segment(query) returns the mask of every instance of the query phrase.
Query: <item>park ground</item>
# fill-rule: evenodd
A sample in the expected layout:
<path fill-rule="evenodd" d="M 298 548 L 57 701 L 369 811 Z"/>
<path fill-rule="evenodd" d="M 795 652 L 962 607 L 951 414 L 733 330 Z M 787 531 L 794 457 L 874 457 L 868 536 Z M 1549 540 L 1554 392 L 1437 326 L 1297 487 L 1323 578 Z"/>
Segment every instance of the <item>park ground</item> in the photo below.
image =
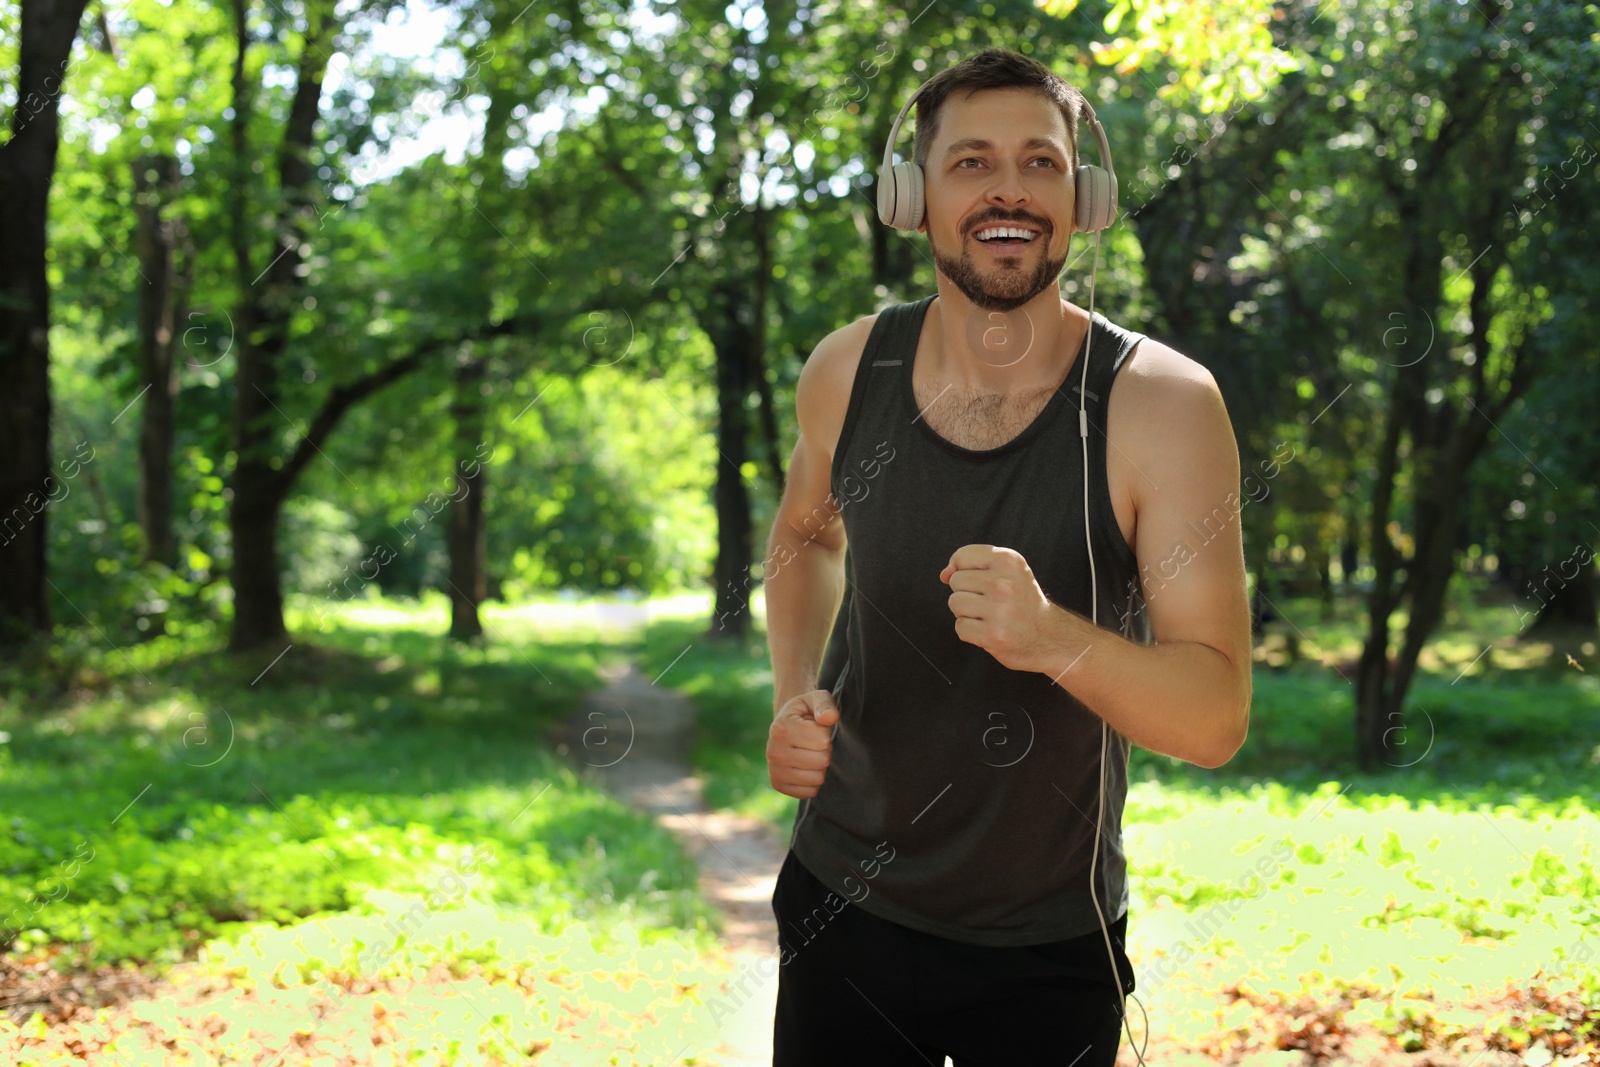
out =
<path fill-rule="evenodd" d="M 768 787 L 763 752 L 772 692 L 758 597 L 747 641 L 707 641 L 708 596 L 642 602 L 563 599 L 486 610 L 482 643 L 448 644 L 442 601 L 296 605 L 293 643 L 260 656 L 229 656 L 209 634 L 115 649 L 87 638 L 0 677 L 0 940 L 16 935 L 0 959 L 0 1056 L 9 1064 L 747 1064 L 772 982 L 763 966 L 764 907 L 795 804 Z M 1517 642 L 1514 609 L 1481 589 L 1461 600 L 1426 655 L 1406 728 L 1416 761 L 1370 774 L 1355 770 L 1349 673 L 1358 630 L 1356 602 L 1291 601 L 1258 646 L 1250 739 L 1231 763 L 1212 771 L 1136 750 L 1123 832 L 1132 880 L 1129 954 L 1138 972 L 1130 1024 L 1150 1063 L 1570 1066 L 1594 1061 L 1600 1045 L 1600 823 L 1600 685 L 1593 637 Z"/>

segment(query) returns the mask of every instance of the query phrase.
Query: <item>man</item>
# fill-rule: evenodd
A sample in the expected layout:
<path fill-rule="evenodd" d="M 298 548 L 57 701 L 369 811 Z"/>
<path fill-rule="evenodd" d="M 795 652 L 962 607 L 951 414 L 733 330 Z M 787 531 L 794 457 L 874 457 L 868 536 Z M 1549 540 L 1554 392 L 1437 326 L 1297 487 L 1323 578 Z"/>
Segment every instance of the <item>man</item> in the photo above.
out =
<path fill-rule="evenodd" d="M 1109 323 L 1086 314 L 1056 290 L 1074 229 L 1079 93 L 1032 59 L 991 48 L 934 77 L 917 96 L 915 157 L 925 175 L 922 222 L 937 268 L 937 295 L 854 321 L 820 341 L 797 383 L 798 438 L 769 549 L 780 565 L 765 587 L 776 705 L 767 751 L 772 787 L 800 800 L 793 838 L 773 897 L 782 961 L 774 1036 L 774 1065 L 911 1064 L 1113 1064 L 1121 1036 L 1123 998 L 1134 986 L 1123 947 L 1128 897 L 1120 827 L 1129 743 L 1210 768 L 1227 762 L 1246 738 L 1250 697 L 1250 640 L 1238 512 L 1239 457 L 1221 396 L 1209 372 L 1169 347 Z M 851 595 L 845 666 L 838 677 L 819 677 L 819 665 L 848 581 Z"/>

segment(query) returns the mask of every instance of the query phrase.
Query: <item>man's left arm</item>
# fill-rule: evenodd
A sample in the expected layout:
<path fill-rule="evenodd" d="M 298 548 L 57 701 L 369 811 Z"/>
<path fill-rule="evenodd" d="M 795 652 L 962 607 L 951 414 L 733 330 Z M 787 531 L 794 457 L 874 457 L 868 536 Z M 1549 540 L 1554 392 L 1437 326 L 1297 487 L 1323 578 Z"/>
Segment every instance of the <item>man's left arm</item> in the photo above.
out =
<path fill-rule="evenodd" d="M 1147 339 L 1139 351 L 1140 373 L 1122 380 L 1112 394 L 1115 413 L 1138 432 L 1117 434 L 1130 467 L 1136 518 L 1134 547 L 1155 644 L 1138 644 L 1046 599 L 1019 553 L 995 546 L 967 545 L 957 550 L 941 577 L 955 590 L 950 599 L 959 637 L 987 649 L 1009 668 L 1040 672 L 1064 687 L 1133 744 L 1207 768 L 1224 765 L 1245 741 L 1249 723 L 1251 635 L 1239 517 L 1240 459 L 1223 400 L 1212 376 L 1197 364 Z"/>

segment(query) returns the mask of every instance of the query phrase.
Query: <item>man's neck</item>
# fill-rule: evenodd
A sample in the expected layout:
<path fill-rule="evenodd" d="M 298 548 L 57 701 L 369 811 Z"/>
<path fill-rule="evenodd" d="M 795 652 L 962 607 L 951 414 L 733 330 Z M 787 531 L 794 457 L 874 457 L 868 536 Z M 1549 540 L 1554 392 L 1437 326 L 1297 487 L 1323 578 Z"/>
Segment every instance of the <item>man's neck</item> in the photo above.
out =
<path fill-rule="evenodd" d="M 1061 298 L 1055 287 L 1047 288 L 1023 305 L 1008 312 L 989 311 L 974 304 L 956 286 L 939 276 L 939 295 L 930 307 L 931 333 L 926 355 L 934 377 L 966 392 L 978 394 L 1014 394 L 1058 385 L 1064 378 L 1081 347 L 1089 321 L 1088 313 Z"/>

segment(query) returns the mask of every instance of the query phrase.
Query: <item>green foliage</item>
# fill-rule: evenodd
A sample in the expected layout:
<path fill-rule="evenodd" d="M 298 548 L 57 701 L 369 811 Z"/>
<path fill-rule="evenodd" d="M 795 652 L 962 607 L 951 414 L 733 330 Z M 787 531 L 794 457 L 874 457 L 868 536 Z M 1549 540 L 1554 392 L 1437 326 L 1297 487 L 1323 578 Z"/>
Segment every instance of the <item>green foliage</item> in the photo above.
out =
<path fill-rule="evenodd" d="M 1173 76 L 1157 91 L 1160 98 L 1174 98 L 1183 103 L 1196 102 L 1203 113 L 1214 114 L 1237 100 L 1255 100 L 1274 87 L 1282 73 L 1299 69 L 1297 58 L 1274 41 L 1273 24 L 1283 17 L 1278 5 L 1260 0 L 1226 0 L 1202 5 L 1131 0 L 1114 0 L 1102 23 L 1107 34 L 1121 34 L 1108 43 L 1097 42 L 1091 47 L 1098 62 L 1114 66 L 1119 76 L 1155 68 L 1170 70 Z M 1079 0 L 1036 0 L 1037 5 L 1050 15 L 1065 18 L 1081 11 Z"/>
<path fill-rule="evenodd" d="M 703 430 L 710 399 L 688 374 L 639 379 L 628 366 L 600 366 L 573 382 L 554 380 L 537 384 L 538 401 L 520 421 L 515 442 L 497 453 L 497 510 L 490 543 L 515 596 L 566 588 L 597 590 L 627 587 L 662 593 L 690 586 L 711 567 L 714 518 L 709 502 L 709 477 L 717 452 Z"/>
<path fill-rule="evenodd" d="M 1249 469 L 1287 443 L 1297 456 L 1246 520 L 1253 570 L 1325 571 L 1330 541 L 1358 541 L 1395 308 L 1381 286 L 1349 284 L 1355 257 L 1386 278 L 1404 271 L 1385 191 L 1378 141 L 1391 134 L 1390 155 L 1416 153 L 1444 127 L 1451 80 L 1486 39 L 1498 64 L 1519 47 L 1556 89 L 1532 113 L 1542 125 L 1504 181 L 1517 221 L 1509 262 L 1532 275 L 1497 275 L 1493 310 L 1529 324 L 1553 311 L 1551 352 L 1582 350 L 1585 271 L 1568 268 L 1595 199 L 1578 179 L 1547 180 L 1588 134 L 1576 119 L 1587 88 L 1583 11 L 1538 7 L 1502 41 L 1461 5 L 1185 4 L 937 5 L 916 17 L 868 4 L 743 26 L 717 3 L 678 5 L 653 32 L 628 32 L 624 11 L 605 3 L 544 20 L 463 22 L 440 46 L 464 61 L 430 66 L 374 52 L 373 11 L 353 17 L 331 69 L 313 157 L 315 217 L 291 314 L 276 444 L 292 449 L 330 388 L 407 350 L 516 313 L 546 321 L 534 334 L 469 347 L 489 364 L 489 586 L 514 597 L 554 589 L 692 589 L 711 568 L 717 403 L 712 342 L 748 316 L 754 278 L 763 276 L 763 369 L 773 394 L 774 433 L 755 419 L 745 471 L 758 529 L 768 524 L 779 493 L 770 469 L 794 438 L 792 391 L 801 364 L 824 333 L 886 301 L 921 295 L 934 277 L 915 240 L 876 239 L 868 178 L 891 114 L 931 69 L 991 42 L 1045 57 L 1098 103 L 1135 218 L 1106 235 L 1099 301 L 1113 316 L 1159 333 L 1218 372 Z M 223 575 L 236 307 L 242 284 L 231 246 L 233 172 L 228 141 L 231 65 L 227 12 L 141 2 L 112 15 L 119 62 L 80 41 L 71 74 L 52 227 L 60 443 L 85 441 L 127 461 L 104 465 L 101 512 L 68 501 L 53 548 L 62 595 L 105 631 L 130 626 L 94 586 L 97 560 L 132 568 L 133 464 L 137 401 L 132 167 L 144 152 L 174 152 L 185 183 L 167 211 L 192 234 L 194 276 L 180 328 L 178 570 L 202 592 Z M 448 564 L 440 521 L 406 523 L 432 494 L 452 489 L 451 368 L 466 352 L 446 343 L 435 361 L 352 411 L 303 476 L 282 528 L 288 588 L 317 593 L 383 546 L 392 557 L 369 584 L 391 594 L 441 587 Z M 1474 485 L 1473 542 L 1548 561 L 1589 507 L 1582 443 L 1554 427 L 1581 423 L 1582 395 L 1550 386 L 1501 424 L 1505 459 L 1530 458 L 1555 484 L 1486 472 Z M 253 154 L 278 142 L 291 97 L 283 78 L 303 32 L 266 10 L 245 66 L 259 99 L 250 131 L 249 238 L 258 269 L 272 233 L 258 222 L 276 203 L 275 168 Z M 503 158 L 403 155 L 406 135 L 496 93 L 521 107 Z M 350 516 L 338 550 L 301 543 L 309 511 L 327 505 Z M 1438 328 L 1459 333 L 1473 284 L 1456 277 Z M 1535 548 L 1507 506 L 1563 519 Z M 1441 254 L 1463 268 L 1474 254 L 1443 221 Z M 1080 257 L 1062 282 L 1069 299 L 1085 298 Z M 1462 159 L 1484 158 L 1489 147 L 1463 137 Z M 1505 325 L 1492 338 L 1502 352 L 1518 332 Z M 1314 427 L 1309 416 L 1343 396 Z"/>
<path fill-rule="evenodd" d="M 870 180 L 891 115 L 931 71 L 987 43 L 1013 44 L 1077 80 L 1107 121 L 1132 217 L 1105 236 L 1098 301 L 1112 316 L 1169 341 L 1215 371 L 1234 415 L 1247 474 L 1286 444 L 1296 453 L 1244 518 L 1253 572 L 1291 586 L 1329 573 L 1330 545 L 1361 542 L 1394 364 L 1422 348 L 1425 311 L 1439 388 L 1424 406 L 1456 405 L 1466 425 L 1476 377 L 1487 370 L 1486 403 L 1503 383 L 1510 351 L 1531 334 L 1546 377 L 1496 425 L 1493 462 L 1474 470 L 1461 543 L 1506 561 L 1558 562 L 1595 512 L 1592 445 L 1583 435 L 1593 376 L 1592 168 L 1572 170 L 1595 92 L 1592 8 L 1536 3 L 1515 19 L 1464 4 L 937 5 L 916 15 L 869 4 L 735 18 L 724 5 L 696 0 L 641 31 L 613 4 L 513 23 L 465 15 L 439 51 L 472 57 L 461 73 L 371 52 L 377 8 L 353 17 L 313 148 L 315 221 L 292 305 L 274 445 L 290 451 L 333 388 L 432 338 L 439 358 L 349 413 L 297 484 L 281 529 L 289 593 L 336 596 L 354 612 L 374 593 L 426 595 L 447 573 L 442 500 L 455 489 L 454 371 L 467 357 L 485 360 L 489 588 L 511 600 L 560 589 L 693 589 L 714 560 L 718 348 L 760 356 L 774 411 L 771 431 L 759 420 L 754 386 L 735 398 L 753 432 L 742 467 L 758 532 L 770 525 L 793 426 L 792 391 L 801 364 L 824 333 L 886 301 L 924 294 L 935 279 L 917 240 L 882 234 L 872 216 Z M 83 442 L 98 454 L 48 513 L 58 641 L 48 676 L 7 675 L 14 693 L 49 691 L 200 643 L 230 611 L 226 577 L 235 307 L 245 286 L 231 249 L 230 50 L 224 10 L 141 2 L 109 15 L 123 59 L 78 46 L 50 229 L 57 460 Z M 195 238 L 194 280 L 182 322 L 176 470 L 179 549 L 171 570 L 144 564 L 133 524 L 138 433 L 132 168 L 146 151 L 173 151 L 186 180 L 171 208 Z M 1430 667 L 1415 690 L 1411 718 L 1477 798 L 1557 805 L 1591 769 L 1588 683 L 1546 676 L 1469 690 Z M 1260 679 L 1256 734 L 1228 771 L 1244 789 L 1273 779 L 1305 791 L 1348 749 L 1348 689 L 1300 670 Z M 755 745 L 771 710 L 749 717 L 744 692 L 767 683 L 734 653 L 695 649 L 674 667 L 708 708 L 700 758 L 714 799 L 783 820 Z M 272 242 L 276 146 L 292 95 L 285 78 L 305 30 L 263 9 L 244 69 L 258 104 L 248 135 L 246 240 L 259 269 Z M 481 146 L 406 162 L 404 137 L 434 116 L 512 98 L 517 108 L 503 156 Z M 1444 270 L 1438 308 L 1399 308 L 1394 284 L 1418 262 Z M 1456 786 L 1427 762 L 1368 782 L 1455 802 Z M 1419 514 L 1409 495 L 1430 478 L 1406 453 L 1398 477 L 1397 544 L 1409 552 Z M 1140 752 L 1133 772 L 1210 795 L 1218 778 Z M 1362 628 L 1348 615 L 1325 619 L 1306 640 L 1349 660 Z M 527 313 L 540 328 L 488 344 L 453 340 L 469 329 Z M 1397 193 L 1430 190 L 1421 246 L 1406 238 Z M 688 627 L 651 636 L 647 654 L 662 668 L 694 637 Z M 1496 247 L 1477 262 L 1473 212 L 1491 209 Z M 1085 298 L 1081 255 L 1062 281 L 1069 299 Z M 1481 361 L 1467 341 L 1487 315 Z"/>
<path fill-rule="evenodd" d="M 285 506 L 281 551 L 288 588 L 342 598 L 351 594 L 337 587 L 358 567 L 363 555 L 363 544 L 357 535 L 355 518 L 337 505 L 327 500 L 296 497 Z"/>
<path fill-rule="evenodd" d="M 935 281 L 922 244 L 882 232 L 872 217 L 871 175 L 904 97 L 933 71 L 991 42 L 1039 56 L 1083 87 L 1109 130 L 1130 217 L 1104 237 L 1097 305 L 1211 368 L 1233 414 L 1246 475 L 1287 445 L 1296 453 L 1244 518 L 1252 572 L 1292 588 L 1314 589 L 1338 543 L 1358 551 L 1345 591 L 1360 591 L 1378 449 L 1401 362 L 1422 357 L 1432 378 L 1407 427 L 1447 411 L 1469 428 L 1511 388 L 1512 355 L 1524 348 L 1541 379 L 1493 425 L 1490 450 L 1467 478 L 1458 540 L 1475 573 L 1454 587 L 1406 709 L 1407 766 L 1350 776 L 1350 690 L 1338 673 L 1309 663 L 1258 672 L 1250 741 L 1216 772 L 1136 750 L 1126 825 L 1145 932 L 1215 956 L 1217 983 L 1258 966 L 1363 991 L 1376 1018 L 1416 1045 L 1468 1030 L 1424 1005 L 1424 993 L 1564 961 L 1593 1004 L 1594 872 L 1595 671 L 1506 665 L 1526 653 L 1480 573 L 1559 563 L 1600 518 L 1593 475 L 1596 184 L 1589 159 L 1597 91 L 1593 5 L 1146 3 L 939 4 L 915 14 L 874 4 L 760 10 L 689 0 L 642 27 L 614 2 L 524 18 L 462 10 L 431 64 L 372 51 L 390 1 L 350 15 L 318 118 L 304 268 L 291 297 L 275 448 L 291 451 L 332 389 L 431 339 L 438 358 L 348 413 L 294 489 L 280 534 L 297 639 L 278 662 L 220 656 L 216 633 L 230 611 L 227 532 L 236 307 L 276 248 L 277 158 L 307 25 L 273 6 L 253 12 L 244 73 L 255 103 L 243 161 L 228 144 L 232 43 L 225 9 L 138 0 L 106 13 L 120 56 L 105 55 L 89 27 L 74 49 L 51 223 L 53 458 L 95 452 L 48 511 L 56 641 L 0 672 L 0 904 L 26 913 L 22 945 L 72 938 L 93 958 L 181 959 L 207 939 L 250 981 L 354 971 L 377 930 L 395 964 L 508 965 L 531 928 L 632 917 L 648 932 L 704 930 L 687 862 L 657 828 L 575 782 L 542 751 L 547 728 L 619 649 L 549 634 L 515 612 L 490 608 L 491 642 L 443 645 L 444 498 L 455 490 L 456 367 L 483 360 L 490 588 L 513 600 L 557 589 L 696 588 L 714 559 L 718 416 L 742 410 L 752 431 L 741 465 L 759 532 L 771 524 L 800 366 L 823 334 L 887 301 L 923 295 Z M 171 568 L 144 563 L 134 513 L 139 426 L 133 168 L 145 152 L 173 152 L 186 181 L 168 210 L 193 236 L 193 278 L 182 318 L 175 476 L 178 551 Z M 702 706 L 695 756 L 710 800 L 788 826 L 795 804 L 769 788 L 763 754 L 772 698 L 764 648 L 706 642 L 701 621 L 658 621 L 642 641 L 645 664 Z M 488 940 L 470 945 L 380 926 L 486 844 L 470 893 L 446 902 Z M 1366 630 L 1349 605 L 1278 598 L 1307 654 L 1349 672 Z M 515 109 L 499 141 L 410 161 L 405 137 L 441 113 L 477 121 L 483 102 Z M 1400 455 L 1392 531 L 1410 553 L 1434 472 L 1416 430 Z M 719 398 L 717 349 L 767 376 L 773 427 L 758 419 L 756 388 Z M 1493 1020 L 1519 1051 L 1558 1014 Z M 539 328 L 491 343 L 457 339 L 516 314 Z M 1440 271 L 1437 306 L 1409 307 L 1404 288 L 1423 272 Z M 440 1036 L 442 1063 L 478 1039 L 472 1027 Z M 1062 291 L 1083 304 L 1086 278 L 1080 245 Z M 0 69 L 15 69 L 15 32 L 0 34 Z M 587 932 L 538 950 L 580 951 Z"/>

